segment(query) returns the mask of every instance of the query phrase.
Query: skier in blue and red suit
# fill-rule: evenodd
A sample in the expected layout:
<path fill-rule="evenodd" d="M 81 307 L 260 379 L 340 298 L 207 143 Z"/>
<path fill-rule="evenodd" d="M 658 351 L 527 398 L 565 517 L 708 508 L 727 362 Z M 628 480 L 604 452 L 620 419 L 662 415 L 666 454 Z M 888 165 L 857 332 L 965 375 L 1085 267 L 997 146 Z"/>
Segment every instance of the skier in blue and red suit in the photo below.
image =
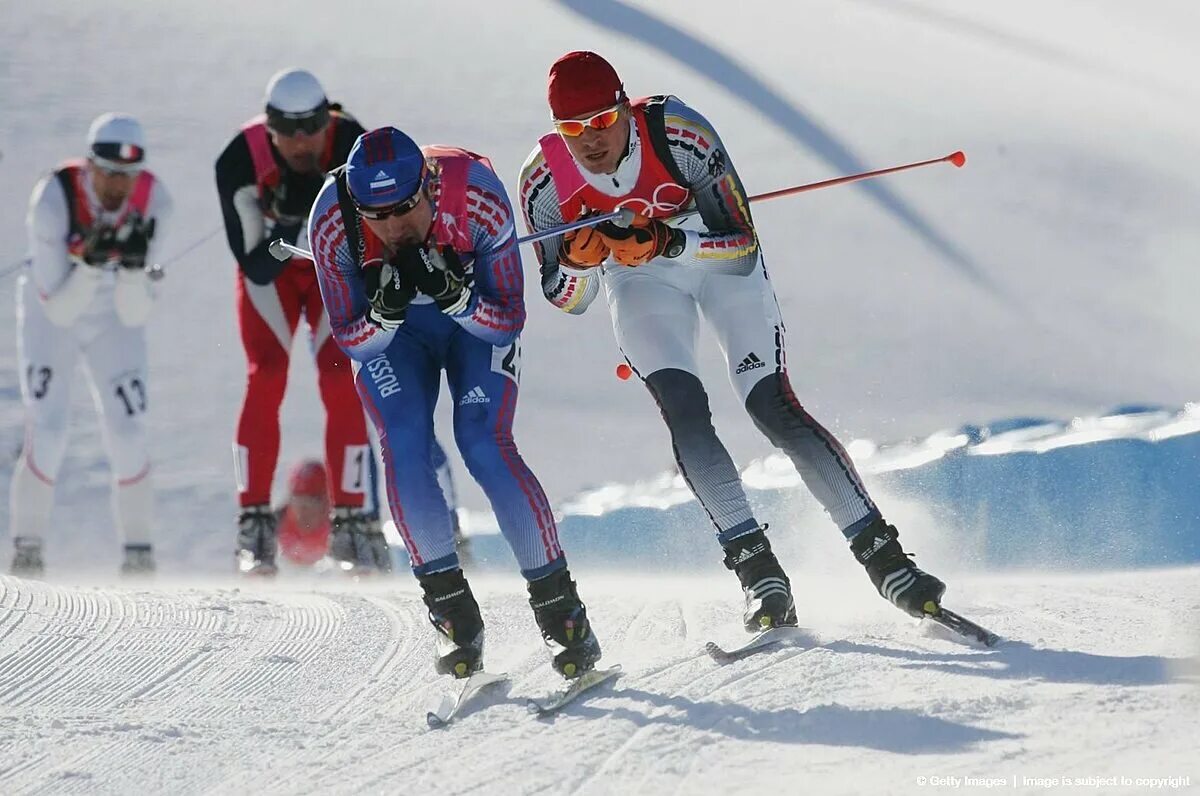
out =
<path fill-rule="evenodd" d="M 387 127 L 367 132 L 356 140 L 345 166 L 332 172 L 311 211 L 310 242 L 335 342 L 359 365 L 356 382 L 364 407 L 377 428 L 382 447 L 389 504 L 438 635 L 438 671 L 462 678 L 482 668 L 483 622 L 456 555 L 450 514 L 431 460 L 434 409 L 444 369 L 454 405 L 454 436 L 469 472 L 482 487 L 528 583 L 531 606 L 559 673 L 572 678 L 593 667 L 601 653 L 566 565 L 551 508 L 538 481 L 518 453 L 512 435 L 519 380 L 519 337 L 524 325 L 523 277 L 510 202 L 487 158 L 450 147 L 419 147 L 400 130 Z"/>

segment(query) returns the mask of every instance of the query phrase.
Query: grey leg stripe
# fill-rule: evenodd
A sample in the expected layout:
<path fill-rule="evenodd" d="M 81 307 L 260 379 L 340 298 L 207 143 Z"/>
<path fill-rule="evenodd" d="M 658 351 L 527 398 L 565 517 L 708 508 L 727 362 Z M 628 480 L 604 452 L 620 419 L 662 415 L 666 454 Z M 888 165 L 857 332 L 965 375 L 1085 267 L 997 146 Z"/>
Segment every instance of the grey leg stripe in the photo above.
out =
<path fill-rule="evenodd" d="M 695 375 L 679 369 L 663 369 L 649 375 L 644 382 L 658 405 L 670 432 L 674 454 L 681 474 L 720 534 L 739 527 L 756 528 L 738 472 L 729 454 L 717 436 L 712 421 L 708 398 L 700 381 Z"/>
<path fill-rule="evenodd" d="M 752 389 L 747 398 L 746 409 L 762 433 L 790 458 L 807 487 L 843 531 L 861 529 L 864 519 L 878 517 L 878 511 L 847 453 L 833 435 L 804 410 L 794 395 L 785 373 L 777 372 L 764 376 Z"/>

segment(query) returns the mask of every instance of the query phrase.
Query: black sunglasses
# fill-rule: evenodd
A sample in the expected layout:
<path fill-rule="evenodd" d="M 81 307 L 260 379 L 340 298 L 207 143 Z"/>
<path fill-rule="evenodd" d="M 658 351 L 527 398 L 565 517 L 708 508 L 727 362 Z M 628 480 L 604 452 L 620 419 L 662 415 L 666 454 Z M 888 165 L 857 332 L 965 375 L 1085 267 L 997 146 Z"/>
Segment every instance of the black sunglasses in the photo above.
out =
<path fill-rule="evenodd" d="M 381 206 L 365 206 L 354 202 L 358 214 L 365 219 L 376 221 L 383 220 L 393 216 L 403 215 L 411 211 L 420 203 L 423 191 L 423 185 L 412 197 L 389 205 Z"/>
<path fill-rule="evenodd" d="M 125 166 L 140 163 L 144 158 L 144 150 L 135 144 L 108 142 L 95 142 L 90 149 L 94 158 Z"/>
<path fill-rule="evenodd" d="M 268 105 L 266 109 L 267 119 L 267 126 L 276 133 L 288 137 L 293 136 L 300 132 L 312 135 L 323 129 L 330 119 L 330 110 L 327 103 L 323 103 L 314 110 L 302 113 L 287 113 Z"/>

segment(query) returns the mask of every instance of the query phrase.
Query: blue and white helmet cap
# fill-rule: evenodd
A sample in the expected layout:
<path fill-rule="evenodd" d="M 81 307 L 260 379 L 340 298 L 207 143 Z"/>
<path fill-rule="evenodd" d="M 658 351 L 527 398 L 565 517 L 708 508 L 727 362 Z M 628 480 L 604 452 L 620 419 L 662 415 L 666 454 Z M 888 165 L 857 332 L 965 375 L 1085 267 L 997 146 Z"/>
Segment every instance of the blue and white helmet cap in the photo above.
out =
<path fill-rule="evenodd" d="M 360 135 L 349 153 L 346 170 L 346 183 L 354 203 L 363 207 L 384 207 L 414 201 L 424 183 L 427 172 L 425 156 L 415 142 L 404 133 L 393 127 L 382 127 Z"/>
<path fill-rule="evenodd" d="M 89 158 L 99 166 L 110 171 L 130 172 L 139 170 L 145 158 L 145 137 L 140 123 L 131 115 L 111 112 L 97 117 L 90 126 L 87 140 L 89 152 Z"/>

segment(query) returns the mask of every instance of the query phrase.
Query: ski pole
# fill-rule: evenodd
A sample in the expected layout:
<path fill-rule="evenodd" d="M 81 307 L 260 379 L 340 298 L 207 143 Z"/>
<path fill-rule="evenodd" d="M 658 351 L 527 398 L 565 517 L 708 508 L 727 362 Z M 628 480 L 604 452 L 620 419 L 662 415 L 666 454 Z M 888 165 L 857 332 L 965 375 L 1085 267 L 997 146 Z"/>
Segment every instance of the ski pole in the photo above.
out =
<path fill-rule="evenodd" d="M 957 151 L 947 156 L 851 175 L 771 191 L 750 196 L 747 201 L 751 203 L 765 201 L 828 187 L 860 181 L 929 165 L 948 162 L 960 168 L 966 163 L 966 157 L 963 151 Z M 672 216 L 671 219 L 683 218 L 697 213 L 698 209 L 692 208 Z"/>
<path fill-rule="evenodd" d="M 785 188 L 749 196 L 748 203 L 760 202 L 820 189 L 869 179 L 930 165 L 947 162 L 959 168 L 965 165 L 966 157 L 962 151 L 956 151 L 946 156 Z M 584 227 L 593 226 L 606 221 L 614 221 L 624 226 L 632 222 L 634 212 L 627 207 L 609 213 L 583 218 L 517 238 L 517 244 L 532 243 Z M 294 256 L 313 259 L 309 251 L 277 239 L 270 244 L 269 251 L 277 259 L 282 261 Z M 687 217 L 700 212 L 695 208 L 690 208 L 664 219 L 669 221 Z"/>
<path fill-rule="evenodd" d="M 605 214 L 583 218 L 575 221 L 517 238 L 518 245 L 535 242 L 580 228 L 595 225 L 605 221 L 616 221 L 626 226 L 631 223 L 635 214 L 632 210 L 625 208 Z M 301 247 L 290 244 L 280 239 L 275 239 L 269 246 L 269 253 L 279 261 L 285 261 L 293 256 L 313 260 L 312 253 Z"/>
<path fill-rule="evenodd" d="M 163 267 L 179 260 L 206 242 L 223 228 L 218 225 L 180 251 L 159 263 L 155 263 L 147 267 L 147 271 L 151 278 L 155 280 L 163 278 Z M 21 258 L 0 272 L 0 280 L 16 271 L 26 264 L 28 258 Z"/>

